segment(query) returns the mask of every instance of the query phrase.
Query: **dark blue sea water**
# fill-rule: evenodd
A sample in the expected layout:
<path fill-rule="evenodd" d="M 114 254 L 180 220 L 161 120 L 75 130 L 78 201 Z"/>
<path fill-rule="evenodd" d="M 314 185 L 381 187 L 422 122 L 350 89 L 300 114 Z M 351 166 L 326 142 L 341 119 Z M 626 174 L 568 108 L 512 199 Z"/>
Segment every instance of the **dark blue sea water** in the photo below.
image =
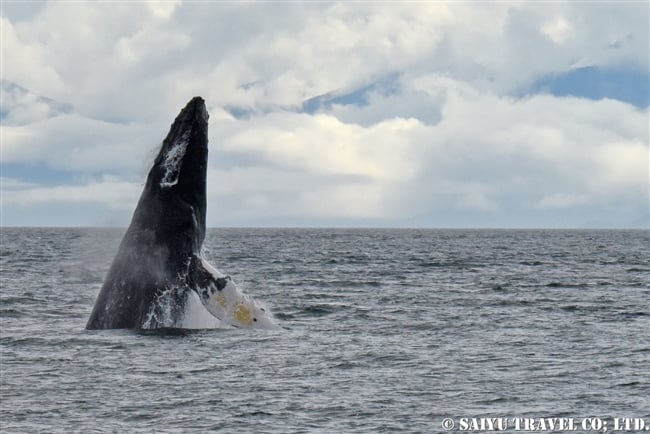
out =
<path fill-rule="evenodd" d="M 232 276 L 246 291 L 272 308 L 283 327 L 277 330 L 85 331 L 84 327 L 123 230 L 103 229 L 2 228 L 0 313 L 1 381 L 0 425 L 2 432 L 247 432 L 252 433 L 335 432 L 441 432 L 443 418 L 478 417 L 643 417 L 650 423 L 650 241 L 648 231 L 494 230 L 228 229 L 210 230 L 205 244 L 209 261 Z"/>

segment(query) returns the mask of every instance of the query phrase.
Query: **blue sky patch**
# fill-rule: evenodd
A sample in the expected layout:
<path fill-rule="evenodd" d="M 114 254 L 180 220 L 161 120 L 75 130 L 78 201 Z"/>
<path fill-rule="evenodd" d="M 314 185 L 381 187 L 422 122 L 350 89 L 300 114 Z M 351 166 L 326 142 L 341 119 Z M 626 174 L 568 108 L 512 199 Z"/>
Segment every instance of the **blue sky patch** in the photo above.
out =
<path fill-rule="evenodd" d="M 613 99 L 629 103 L 641 108 L 648 107 L 650 99 L 650 74 L 646 71 L 639 71 L 619 69 L 605 69 L 597 67 L 585 67 L 572 70 L 568 72 L 544 77 L 533 84 L 527 93 L 547 93 L 557 96 L 571 96 L 597 100 L 605 98 Z"/>
<path fill-rule="evenodd" d="M 236 120 L 246 120 L 251 118 L 256 112 L 253 110 L 248 108 L 244 108 L 233 106 L 225 106 L 224 109 L 233 116 Z"/>
<path fill-rule="evenodd" d="M 373 92 L 380 92 L 386 95 L 395 94 L 399 87 L 398 78 L 399 80 L 399 74 L 391 74 L 375 82 L 355 89 L 349 92 L 345 93 L 334 91 L 305 100 L 303 103 L 301 112 L 313 114 L 322 109 L 329 109 L 334 105 L 355 105 L 361 107 L 368 105 L 368 95 Z"/>
<path fill-rule="evenodd" d="M 79 183 L 80 174 L 76 172 L 53 169 L 42 164 L 26 164 L 6 163 L 2 165 L 2 177 L 9 178 L 29 183 L 50 185 L 75 184 Z"/>

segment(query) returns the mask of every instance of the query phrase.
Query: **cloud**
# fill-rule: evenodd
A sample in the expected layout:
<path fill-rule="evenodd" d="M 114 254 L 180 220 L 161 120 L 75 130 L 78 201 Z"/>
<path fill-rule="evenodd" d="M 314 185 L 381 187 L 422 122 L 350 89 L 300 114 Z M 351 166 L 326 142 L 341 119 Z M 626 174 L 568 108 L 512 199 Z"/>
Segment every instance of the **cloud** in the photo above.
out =
<path fill-rule="evenodd" d="M 47 98 L 41 97 L 30 92 L 26 89 L 7 81 L 3 81 L 0 90 L 3 103 L 3 107 L 11 107 L 10 111 L 4 113 L 3 119 L 3 125 L 17 126 L 30 124 L 72 110 L 69 105 L 57 103 L 57 102 Z"/>
<path fill-rule="evenodd" d="M 105 176 L 101 179 L 92 181 L 83 185 L 60 185 L 54 186 L 38 185 L 5 178 L 2 179 L 3 195 L 4 206 L 8 207 L 57 203 L 97 203 L 105 205 L 111 208 L 127 210 L 133 209 L 141 190 L 142 185 L 126 182 L 118 178 Z"/>
<path fill-rule="evenodd" d="M 84 173 L 107 172 L 111 173 L 140 172 L 146 170 L 142 164 L 149 164 L 153 158 L 151 154 L 164 137 L 164 126 L 158 126 L 158 131 L 153 131 L 152 125 L 134 124 L 117 124 L 80 116 L 76 114 L 62 114 L 52 117 L 48 117 L 31 123 L 27 126 L 3 126 L 3 163 L 37 164 L 42 163 L 52 168 L 68 170 Z"/>
<path fill-rule="evenodd" d="M 48 56 L 45 44 L 40 41 L 35 41 L 28 38 L 22 38 L 19 31 L 7 17 L 0 17 L 2 34 L 3 80 L 18 82 L 26 88 L 33 89 L 37 92 L 42 91 L 50 93 L 62 92 L 64 87 L 63 79 L 53 66 L 48 61 Z"/>
<path fill-rule="evenodd" d="M 626 142 L 609 142 L 598 148 L 594 156 L 594 160 L 598 165 L 600 182 L 598 184 L 598 188 L 608 189 L 616 191 L 627 188 L 633 188 L 637 186 L 642 186 L 644 181 L 648 181 L 649 164 L 650 160 L 648 150 L 648 143 L 637 140 Z"/>
<path fill-rule="evenodd" d="M 7 78 L 39 94 L 70 101 L 83 113 L 96 117 L 114 116 L 123 119 L 151 119 L 161 115 L 160 108 L 179 105 L 198 90 L 219 106 L 232 105 L 266 110 L 270 107 L 297 107 L 306 99 L 332 91 L 358 88 L 390 74 L 408 72 L 417 76 L 430 70 L 504 94 L 523 87 L 549 72 L 568 70 L 576 66 L 621 64 L 626 62 L 647 71 L 648 10 L 641 4 L 601 4 L 591 7 L 561 3 L 540 5 L 508 3 L 478 5 L 438 3 L 405 4 L 329 3 L 292 5 L 167 3 L 146 2 L 130 4 L 89 4 L 47 3 L 32 20 L 13 23 L 5 18 Z M 560 49 L 547 33 L 565 31 Z M 77 26 L 66 25 L 70 20 L 81 24 Z"/>
<path fill-rule="evenodd" d="M 320 176 L 277 169 L 261 168 L 248 169 L 236 169 L 225 172 L 218 171 L 209 174 L 208 201 L 208 213 L 211 224 L 236 226 L 252 222 L 272 222 L 287 220 L 304 225 L 306 221 L 318 221 L 324 219 L 377 219 L 403 216 L 399 211 L 388 209 L 383 199 L 385 192 L 381 182 L 357 179 L 351 180 L 345 177 L 329 176 Z M 216 184 L 237 185 L 224 190 L 212 188 Z M 237 184 L 242 179 L 244 186 Z"/>
<path fill-rule="evenodd" d="M 6 9 L 3 19 L 2 164 L 12 170 L 3 183 L 5 205 L 22 211 L 67 203 L 100 205 L 126 224 L 145 173 L 174 116 L 192 95 L 204 95 L 210 114 L 209 224 L 359 224 L 448 226 L 465 225 L 581 225 L 597 213 L 609 225 L 625 225 L 648 213 L 648 108 L 616 100 L 621 93 L 606 90 L 590 99 L 556 94 L 539 86 L 548 77 L 567 77 L 575 71 L 618 70 L 648 77 L 648 7 L 642 4 L 422 3 L 324 3 L 284 4 L 147 2 L 106 4 L 54 2 L 19 11 L 14 7 Z M 47 179 L 49 171 L 71 173 L 66 180 Z"/>
<path fill-rule="evenodd" d="M 545 95 L 520 99 L 501 97 L 469 87 L 448 87 L 440 107 L 441 120 L 429 125 L 415 119 L 394 118 L 363 127 L 354 123 L 345 123 L 330 115 L 281 112 L 214 126 L 211 135 L 221 136 L 219 148 L 211 163 L 215 167 L 224 155 L 243 154 L 253 166 L 235 177 L 217 171 L 210 176 L 235 187 L 241 194 L 254 196 L 260 212 L 273 213 L 275 207 L 301 210 L 305 215 L 332 214 L 414 219 L 419 214 L 446 207 L 478 213 L 515 212 L 531 207 L 557 210 L 579 208 L 588 203 L 599 203 L 605 213 L 621 200 L 642 204 L 647 193 L 648 167 L 647 111 L 614 100 L 590 101 L 577 98 L 561 98 Z M 273 200 L 265 192 L 270 184 L 295 199 Z M 245 183 L 244 177 L 264 182 L 258 186 Z M 315 192 L 309 196 L 320 200 L 306 200 L 303 191 Z M 398 91 L 392 98 L 409 97 L 410 88 L 404 96 Z M 254 172 L 261 167 L 269 168 L 267 173 Z M 282 181 L 279 173 L 287 175 Z"/>
<path fill-rule="evenodd" d="M 559 16 L 544 24 L 541 29 L 541 32 L 550 38 L 554 42 L 559 45 L 563 44 L 567 39 L 570 35 L 571 31 L 571 27 L 567 20 L 563 16 Z"/>
<path fill-rule="evenodd" d="M 291 113 L 274 113 L 248 121 L 240 121 L 235 125 L 236 131 L 223 138 L 223 151 L 250 153 L 264 158 L 273 165 L 300 169 L 317 174 L 333 174 L 352 175 L 384 180 L 399 180 L 412 177 L 417 166 L 410 156 L 414 155 L 411 137 L 422 131 L 423 125 L 415 119 L 390 119 L 367 128 L 352 124 L 346 124 L 329 115 L 310 115 Z"/>
<path fill-rule="evenodd" d="M 534 207 L 540 209 L 558 209 L 571 208 L 589 203 L 589 199 L 584 195 L 572 193 L 556 193 L 542 197 L 538 202 L 534 204 Z"/>

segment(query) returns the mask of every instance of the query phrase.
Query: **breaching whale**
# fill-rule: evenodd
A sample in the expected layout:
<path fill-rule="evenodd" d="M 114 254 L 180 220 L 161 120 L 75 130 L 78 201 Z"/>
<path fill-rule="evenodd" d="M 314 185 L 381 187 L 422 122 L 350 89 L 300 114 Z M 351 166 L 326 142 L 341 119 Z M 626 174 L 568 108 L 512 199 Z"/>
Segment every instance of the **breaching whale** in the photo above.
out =
<path fill-rule="evenodd" d="M 228 325 L 246 327 L 272 323 L 272 318 L 268 312 L 249 296 L 240 291 L 230 277 L 220 273 L 201 256 L 201 249 L 205 237 L 206 201 L 206 184 L 208 153 L 208 115 L 204 100 L 196 96 L 181 111 L 173 123 L 148 174 L 147 180 L 131 221 L 101 288 L 86 327 L 93 329 L 182 327 L 189 299 L 196 294 L 209 313 Z"/>

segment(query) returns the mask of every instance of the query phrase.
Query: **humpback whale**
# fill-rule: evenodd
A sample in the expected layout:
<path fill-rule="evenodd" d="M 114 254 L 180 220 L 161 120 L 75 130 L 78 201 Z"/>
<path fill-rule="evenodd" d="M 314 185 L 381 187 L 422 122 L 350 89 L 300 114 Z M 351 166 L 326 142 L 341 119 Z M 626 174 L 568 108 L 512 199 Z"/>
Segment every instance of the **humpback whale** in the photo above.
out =
<path fill-rule="evenodd" d="M 272 323 L 271 315 L 251 297 L 241 292 L 231 278 L 221 273 L 202 257 L 201 250 L 205 236 L 206 202 L 206 184 L 208 153 L 208 115 L 204 100 L 195 96 L 181 111 L 174 121 L 155 159 L 130 223 L 104 281 L 87 324 L 86 329 L 147 328 L 182 327 L 189 299 L 196 294 L 209 313 L 225 324 L 241 327 L 249 327 Z"/>

